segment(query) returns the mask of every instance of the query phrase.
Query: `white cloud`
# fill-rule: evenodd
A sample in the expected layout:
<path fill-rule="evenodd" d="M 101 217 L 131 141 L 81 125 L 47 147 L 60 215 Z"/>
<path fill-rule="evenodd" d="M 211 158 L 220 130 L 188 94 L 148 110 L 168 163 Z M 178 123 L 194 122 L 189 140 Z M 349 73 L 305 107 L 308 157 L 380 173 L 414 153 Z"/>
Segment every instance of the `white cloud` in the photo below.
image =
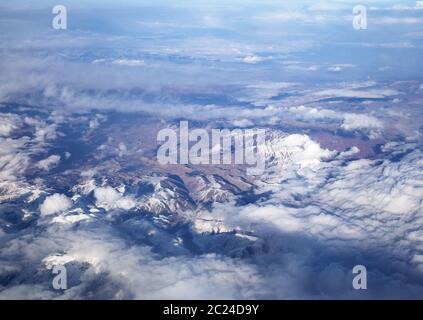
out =
<path fill-rule="evenodd" d="M 421 1 L 416 1 L 415 5 L 403 4 L 396 4 L 389 7 L 381 7 L 383 8 L 373 7 L 370 9 L 374 10 L 385 10 L 398 11 L 422 10 L 423 8 L 423 2 Z"/>
<path fill-rule="evenodd" d="M 34 192 L 38 194 L 38 186 L 32 184 L 28 184 L 25 180 L 25 174 L 28 168 L 32 166 L 38 166 L 32 162 L 32 157 L 45 153 L 48 149 L 48 143 L 56 137 L 56 125 L 47 123 L 35 117 L 20 116 L 11 114 L 6 114 L 2 113 L 0 122 L 4 123 L 3 134 L 8 135 L 5 137 L 0 136 L 0 187 L 1 191 L 0 196 L 0 201 L 7 201 L 19 198 L 22 194 Z M 18 129 L 25 127 L 24 134 Z M 41 162 L 43 167 L 49 164 Z"/>
<path fill-rule="evenodd" d="M 303 11 L 282 11 L 278 12 L 269 12 L 265 14 L 256 17 L 255 19 L 259 21 L 273 22 L 288 23 L 292 22 L 313 23 L 322 23 L 327 21 L 330 17 L 319 14 L 309 14 Z"/>
<path fill-rule="evenodd" d="M 249 127 L 254 125 L 253 122 L 247 119 L 238 119 L 240 120 L 235 120 L 232 122 L 233 126 L 242 128 L 247 127 Z"/>
<path fill-rule="evenodd" d="M 363 114 L 347 114 L 344 116 L 344 120 L 341 126 L 341 128 L 342 128 L 346 130 L 351 131 L 358 129 L 378 129 L 383 127 L 383 123 L 379 120 L 371 116 L 370 116 Z"/>
<path fill-rule="evenodd" d="M 398 91 L 391 89 L 369 89 L 365 90 L 361 89 L 326 89 L 314 93 L 315 95 L 320 96 L 339 97 L 352 98 L 356 98 L 375 99 L 388 97 L 400 94 Z"/>
<path fill-rule="evenodd" d="M 59 155 L 52 155 L 47 158 L 39 161 L 38 162 L 35 166 L 43 170 L 48 170 L 55 166 L 60 162 L 61 158 Z"/>
<path fill-rule="evenodd" d="M 53 194 L 55 195 L 48 196 L 41 205 L 40 207 L 40 211 L 42 215 L 49 215 L 62 212 L 67 210 L 73 206 L 72 202 L 69 198 L 62 194 Z"/>
<path fill-rule="evenodd" d="M 372 275 L 374 285 L 367 293 L 366 297 L 383 297 L 420 296 L 423 292 L 423 288 L 416 279 L 423 270 L 420 243 L 421 236 L 415 232 L 423 222 L 421 215 L 423 194 L 420 181 L 423 163 L 421 150 L 409 146 L 411 152 L 399 161 L 359 160 L 343 163 L 336 160 L 320 164 L 318 169 L 313 171 L 296 171 L 291 176 L 285 175 L 282 183 L 276 184 L 273 179 L 261 186 L 274 192 L 271 198 L 259 204 L 237 207 L 230 204 L 217 205 L 212 212 L 202 212 L 196 217 L 209 221 L 219 221 L 221 230 L 231 230 L 263 240 L 255 240 L 258 246 L 251 245 L 258 250 L 263 244 L 266 248 L 265 252 L 257 253 L 256 262 L 267 261 L 264 273 L 272 280 L 272 275 L 278 278 L 278 283 L 284 280 L 283 274 L 289 272 L 291 281 L 290 286 L 292 297 L 303 277 L 311 277 L 308 281 L 303 297 L 307 297 L 316 285 L 319 289 L 311 295 L 320 296 L 352 297 L 350 273 L 352 266 L 361 262 L 365 264 Z M 337 270 L 342 276 L 332 283 L 329 270 L 333 265 L 337 265 Z M 388 154 L 402 148 L 400 145 L 389 145 L 385 150 Z M 284 297 L 286 293 L 276 289 L 275 296 Z M 326 266 L 321 268 L 317 267 L 314 262 Z M 414 261 L 412 266 L 406 261 Z"/>
<path fill-rule="evenodd" d="M 324 1 L 320 2 L 321 1 L 308 5 L 307 10 L 312 11 L 335 11 L 346 10 L 350 10 L 351 8 L 352 7 L 347 4 L 342 3 L 338 3 L 331 1 Z"/>
<path fill-rule="evenodd" d="M 136 206 L 135 201 L 129 197 L 125 197 L 113 188 L 108 186 L 109 187 L 98 187 L 94 189 L 94 195 L 96 199 L 96 206 L 101 207 L 108 209 L 118 208 L 121 209 L 128 210 Z"/>
<path fill-rule="evenodd" d="M 342 115 L 333 110 L 327 109 L 319 109 L 311 107 L 306 107 L 302 105 L 303 106 L 294 107 L 290 107 L 289 106 L 288 111 L 304 119 L 304 120 L 311 119 L 334 119 L 336 120 L 342 118 Z"/>
<path fill-rule="evenodd" d="M 96 199 L 98 204 L 101 204 L 112 205 L 121 198 L 121 196 L 114 188 L 110 187 L 99 187 L 94 190 L 94 195 Z"/>
<path fill-rule="evenodd" d="M 299 166 L 301 168 L 312 167 L 319 164 L 324 158 L 329 158 L 335 154 L 327 149 L 322 149 L 319 144 L 312 140 L 306 135 L 294 134 L 288 135 L 280 134 L 276 132 L 271 132 L 267 138 L 266 145 L 259 149 L 259 152 L 265 153 L 265 158 L 269 161 L 271 166 L 283 167 L 291 165 Z"/>
<path fill-rule="evenodd" d="M 265 58 L 255 55 L 250 55 L 243 58 L 243 60 L 244 62 L 250 64 L 255 64 L 262 61 L 266 60 Z"/>
<path fill-rule="evenodd" d="M 14 130 L 18 129 L 18 128 L 21 124 L 20 118 L 14 115 L 1 113 L 0 116 L 0 137 L 6 137 L 10 135 Z"/>
<path fill-rule="evenodd" d="M 134 59 L 119 59 L 112 61 L 112 64 L 124 66 L 135 67 L 140 67 L 145 65 L 145 64 L 144 60 Z"/>
<path fill-rule="evenodd" d="M 328 70 L 332 72 L 338 72 L 342 71 L 346 69 L 354 68 L 356 66 L 352 64 L 336 64 L 329 67 L 328 66 Z"/>
<path fill-rule="evenodd" d="M 2 298 L 34 297 L 71 299 L 95 297 L 110 299 L 134 298 L 143 299 L 209 299 L 218 298 L 235 299 L 286 298 L 351 298 L 412 297 L 423 295 L 423 289 L 416 277 L 422 268 L 420 242 L 421 235 L 416 231 L 423 222 L 420 216 L 423 195 L 421 190 L 422 152 L 413 145 L 393 144 L 384 146 L 385 160 L 357 160 L 345 162 L 331 158 L 321 161 L 327 152 L 306 136 L 296 135 L 276 136 L 274 145 L 280 152 L 284 147 L 293 150 L 294 164 L 303 162 L 308 167 L 291 166 L 281 180 L 276 182 L 273 176 L 263 176 L 256 192 L 270 191 L 272 196 L 254 204 L 238 206 L 233 203 L 217 205 L 210 211 L 179 213 L 178 219 L 198 226 L 195 220 L 210 221 L 223 227 L 213 228 L 216 234 L 207 234 L 208 228 L 193 229 L 206 234 L 198 233 L 187 228 L 176 235 L 172 232 L 174 225 L 163 216 L 150 221 L 141 215 L 132 216 L 116 222 L 105 220 L 103 214 L 92 213 L 92 219 L 86 219 L 78 215 L 67 215 L 61 219 L 53 216 L 42 234 L 27 230 L 1 244 L 0 261 L 11 266 L 0 271 L 1 276 L 13 271 L 22 274 L 18 284 L 10 284 L 0 294 Z M 65 263 L 72 278 L 72 286 L 64 292 L 52 292 L 50 277 L 43 277 L 46 267 L 55 263 Z M 359 263 L 367 265 L 372 284 L 363 296 L 351 289 L 351 267 Z M 97 202 L 107 203 L 112 210 L 123 197 L 115 188 L 101 187 L 94 190 Z M 62 199 L 48 205 L 48 212 L 61 212 Z M 391 154 L 404 153 L 404 149 L 412 151 L 399 160 L 389 160 Z M 190 250 L 194 244 L 198 253 L 193 254 Z M 183 243 L 186 235 L 190 239 L 188 244 Z M 32 286 L 34 276 L 39 282 Z M 79 225 L 71 222 L 85 221 Z"/>
<path fill-rule="evenodd" d="M 379 17 L 374 19 L 374 23 L 381 24 L 395 25 L 400 24 L 422 24 L 423 22 L 423 18 L 415 17 L 395 17 L 386 16 L 382 17 Z"/>
<path fill-rule="evenodd" d="M 240 299 L 269 298 L 315 298 L 422 297 L 423 293 L 421 282 L 422 256 L 422 160 L 420 145 L 385 145 L 375 159 L 344 159 L 359 151 L 354 147 L 343 153 L 331 152 L 307 135 L 276 133 L 263 151 L 272 157 L 268 173 L 253 182 L 255 195 L 261 199 L 250 205 L 223 204 L 202 212 L 180 213 L 171 188 L 165 190 L 154 183 L 154 195 L 139 199 L 124 188 L 96 187 L 102 168 L 77 168 L 85 180 L 70 190 L 73 201 L 60 194 L 47 197 L 39 208 L 44 218 L 36 221 L 44 227 L 35 229 L 26 219 L 39 219 L 31 210 L 37 211 L 39 194 L 45 194 L 44 188 L 35 192 L 36 184 L 51 186 L 48 179 L 26 182 L 25 171 L 37 165 L 47 169 L 59 161 L 56 154 L 35 164 L 32 159 L 51 154 L 48 149 L 53 140 L 61 135 L 58 114 L 43 122 L 39 117 L 14 119 L 1 115 L 0 120 L 0 201 L 7 214 L 0 215 L 1 228 L 21 228 L 8 234 L 0 229 L 0 260 L 1 298 L 168 298 Z M 313 46 L 315 40 L 302 40 L 303 30 L 297 29 L 298 23 L 346 22 L 344 17 L 328 14 L 324 11 L 343 10 L 342 5 L 309 2 L 304 10 L 274 10 L 259 7 L 253 22 L 259 27 L 252 31 L 251 38 L 261 35 L 265 42 L 250 43 L 206 36 L 150 45 L 146 42 L 141 51 L 160 58 L 151 65 L 161 72 L 151 72 L 143 60 L 107 58 L 87 63 L 74 62 L 75 52 L 90 52 L 88 40 L 54 39 L 43 41 L 34 38 L 25 43 L 15 43 L 13 52 L 27 49 L 60 52 L 57 47 L 72 48 L 71 55 L 60 61 L 57 57 L 31 58 L 29 54 L 4 56 L 0 63 L 0 100 L 40 106 L 39 113 L 45 104 L 73 111 L 97 109 L 128 111 L 144 111 L 164 119 L 183 118 L 216 121 L 235 126 L 291 124 L 312 132 L 341 129 L 354 131 L 393 130 L 385 121 L 388 113 L 379 113 L 378 104 L 369 112 L 368 105 L 358 103 L 352 110 L 317 101 L 320 97 L 385 98 L 400 94 L 396 90 L 367 88 L 363 86 L 318 90 L 312 85 L 304 89 L 303 85 L 267 82 L 240 88 L 225 87 L 231 99 L 235 95 L 234 105 L 195 105 L 170 99 L 162 89 L 169 83 L 174 84 L 172 95 L 181 88 L 192 88 L 192 75 L 196 75 L 194 95 L 205 88 L 215 95 L 213 84 L 251 82 L 259 75 L 266 78 L 271 68 L 245 79 L 245 72 L 238 76 L 230 63 L 243 61 L 257 65 L 271 53 L 275 62 L 296 69 L 282 70 L 297 74 L 318 69 L 314 61 L 293 63 L 297 52 Z M 44 268 L 54 263 L 65 263 L 72 278 L 71 288 L 64 292 L 51 291 L 51 273 Z M 366 293 L 351 291 L 351 266 L 357 263 L 367 264 L 372 285 Z M 245 19 L 226 19 L 219 16 L 219 10 L 210 10 L 210 15 L 199 14 L 201 26 L 220 27 L 246 23 Z M 384 17 L 382 23 L 419 23 L 419 17 Z M 364 45 L 412 48 L 415 44 L 393 39 L 385 43 Z M 117 141 L 113 156 L 132 153 L 132 145 Z M 282 40 L 293 30 L 273 27 L 278 21 L 296 29 L 291 36 L 300 40 L 289 42 Z M 176 23 L 145 23 L 160 33 L 159 27 L 181 27 Z M 319 66 L 337 72 L 351 66 L 327 63 Z M 138 93 L 158 97 L 158 102 L 150 103 L 139 97 Z M 163 214 L 146 215 L 154 205 L 163 207 Z M 97 127 L 100 122 L 87 117 L 84 126 Z M 143 214 L 121 214 L 118 209 L 139 211 Z M 94 41 L 115 43 L 122 39 L 108 38 Z M 212 226 L 213 234 L 208 234 L 205 220 Z M 282 39 L 280 44 L 268 41 L 275 38 Z M 236 102 L 247 102 L 248 106 L 239 106 Z M 74 206 L 78 208 L 56 216 Z M 118 72 L 110 64 L 120 66 Z M 310 59 L 319 57 L 307 54 Z"/>
<path fill-rule="evenodd" d="M 353 131 L 358 130 L 365 134 L 368 133 L 370 137 L 376 137 L 378 134 L 384 127 L 383 121 L 378 119 L 373 116 L 366 114 L 351 113 L 335 111 L 330 109 L 319 109 L 311 107 L 300 106 L 298 107 L 292 107 L 288 108 L 289 112 L 295 115 L 295 117 L 304 121 L 319 121 L 331 123 L 337 123 L 339 127 L 347 131 Z"/>

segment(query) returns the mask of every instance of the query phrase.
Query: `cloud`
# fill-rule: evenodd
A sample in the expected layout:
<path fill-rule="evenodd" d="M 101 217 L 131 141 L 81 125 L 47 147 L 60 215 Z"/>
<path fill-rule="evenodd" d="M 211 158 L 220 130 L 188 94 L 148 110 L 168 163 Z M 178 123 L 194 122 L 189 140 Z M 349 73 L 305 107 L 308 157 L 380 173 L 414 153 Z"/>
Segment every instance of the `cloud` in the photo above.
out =
<path fill-rule="evenodd" d="M 335 123 L 338 124 L 341 129 L 348 131 L 360 131 L 365 134 L 369 132 L 369 137 L 374 138 L 379 134 L 384 127 L 383 121 L 371 115 L 336 111 L 329 109 L 321 109 L 310 107 L 301 106 L 297 107 L 291 107 L 286 109 L 298 119 L 308 122 L 314 122 L 318 121 L 331 124 Z"/>
<path fill-rule="evenodd" d="M 61 158 L 60 156 L 56 155 L 52 155 L 47 158 L 39 161 L 35 166 L 43 170 L 48 170 L 55 166 L 60 162 Z"/>
<path fill-rule="evenodd" d="M 256 20 L 261 21 L 271 22 L 288 23 L 293 22 L 308 23 L 319 24 L 327 22 L 332 18 L 328 16 L 320 14 L 310 14 L 304 11 L 296 11 L 290 10 L 292 11 L 271 12 L 255 17 Z"/>
<path fill-rule="evenodd" d="M 62 194 L 54 194 L 52 195 L 47 197 L 41 205 L 40 207 L 40 211 L 42 215 L 49 215 L 62 212 L 68 210 L 71 206 L 72 208 L 72 202 L 69 198 Z"/>
<path fill-rule="evenodd" d="M 11 114 L 0 113 L 1 122 L 3 123 L 3 136 L 0 135 L 0 190 L 1 188 L 0 200 L 4 201 L 16 199 L 21 195 L 30 192 L 37 192 L 38 186 L 25 182 L 25 175 L 28 169 L 38 165 L 32 160 L 34 156 L 39 156 L 48 151 L 48 143 L 56 138 L 56 125 L 47 123 L 34 117 L 22 116 Z M 57 160 L 54 156 L 48 161 L 40 163 L 44 167 L 53 164 L 49 162 Z"/>
<path fill-rule="evenodd" d="M 96 206 L 105 208 L 109 210 L 114 208 L 118 208 L 126 210 L 133 208 L 136 204 L 134 200 L 129 197 L 124 197 L 112 187 L 98 187 L 94 189 L 94 196 L 96 199 Z"/>
<path fill-rule="evenodd" d="M 342 71 L 346 69 L 354 68 L 356 66 L 352 64 L 335 64 L 335 65 L 328 67 L 328 70 L 332 72 L 338 72 Z"/>
<path fill-rule="evenodd" d="M 233 126 L 242 128 L 246 127 L 250 127 L 254 125 L 255 124 L 251 121 L 247 119 L 241 119 L 239 120 L 235 120 L 232 122 Z"/>
<path fill-rule="evenodd" d="M 350 131 L 358 129 L 378 129 L 383 127 L 383 125 L 381 121 L 373 117 L 367 115 L 357 114 L 347 114 L 344 116 L 344 120 L 341 126 L 341 128 L 346 129 L 344 130 Z"/>
<path fill-rule="evenodd" d="M 256 55 L 250 55 L 246 57 L 242 60 L 246 63 L 251 64 L 255 64 L 259 62 L 261 62 L 267 59 L 264 58 Z"/>
<path fill-rule="evenodd" d="M 323 119 L 331 119 L 335 120 L 342 119 L 342 114 L 333 110 L 327 109 L 319 109 L 311 107 L 307 107 L 302 105 L 301 106 L 295 107 L 290 107 L 289 106 L 288 111 L 292 113 L 296 116 L 305 120 L 312 119 L 312 120 Z"/>
<path fill-rule="evenodd" d="M 347 4 L 341 3 L 337 3 L 333 1 L 329 1 L 327 2 L 323 1 L 323 2 L 314 3 L 308 6 L 306 10 L 313 11 L 330 11 L 351 10 L 351 6 Z"/>
<path fill-rule="evenodd" d="M 0 122 L 0 137 L 6 137 L 10 135 L 14 130 L 18 129 L 21 124 L 20 118 L 12 114 L 6 114 L 2 113 L 1 115 Z"/>
<path fill-rule="evenodd" d="M 4 247 L 0 250 L 0 262 L 11 263 L 17 267 L 12 272 L 20 272 L 20 281 L 25 282 L 35 275 L 39 280 L 38 285 L 15 284 L 11 283 L 0 291 L 0 298 L 5 299 L 33 298 L 48 299 L 54 298 L 67 299 L 87 299 L 95 297 L 109 299 L 186 299 L 192 297 L 204 299 L 215 299 L 219 298 L 232 299 L 240 296 L 246 299 L 251 299 L 260 296 L 262 283 L 261 277 L 254 266 L 246 264 L 239 260 L 212 254 L 204 254 L 196 256 L 187 255 L 162 257 L 152 252 L 151 247 L 139 243 L 135 245 L 127 241 L 125 235 L 114 230 L 104 221 L 95 219 L 82 224 L 75 230 L 74 226 L 52 222 L 45 224 L 46 231 L 42 234 L 34 235 L 29 234 L 13 240 L 9 240 L 7 244 L 9 248 L 22 248 L 18 253 L 19 259 L 13 262 L 13 257 L 17 258 L 15 251 Z M 51 289 L 52 273 L 50 268 L 55 265 L 66 265 L 68 278 L 68 291 L 55 291 Z M 137 232 L 135 223 L 130 232 Z M 149 240 L 156 241 L 153 233 Z M 2 276 L 8 273 L 0 270 Z M 160 231 L 152 225 L 153 230 Z M 175 245 L 165 243 L 168 247 Z"/>
<path fill-rule="evenodd" d="M 114 189 L 110 187 L 99 187 L 94 190 L 94 195 L 98 203 L 103 204 L 108 204 L 110 205 L 115 203 L 115 202 L 121 198 L 121 195 Z"/>
<path fill-rule="evenodd" d="M 112 61 L 112 64 L 124 66 L 135 67 L 140 67 L 145 65 L 145 64 L 144 60 L 134 59 L 119 59 Z"/>
<path fill-rule="evenodd" d="M 23 229 L 13 237 L 1 238 L 0 265 L 7 266 L 0 270 L 0 279 L 15 279 L 2 283 L 1 298 L 38 297 L 42 298 L 81 299 L 97 298 L 114 299 L 132 298 L 147 299 L 224 298 L 228 299 L 323 298 L 367 298 L 414 297 L 422 295 L 421 275 L 422 269 L 418 227 L 422 222 L 420 216 L 422 197 L 419 172 L 423 172 L 422 151 L 414 145 L 402 142 L 383 145 L 383 160 L 377 159 L 342 160 L 306 135 L 286 134 L 274 131 L 266 150 L 273 160 L 267 174 L 255 181 L 257 194 L 270 194 L 257 202 L 240 206 L 234 203 L 217 204 L 208 210 L 192 211 L 158 215 L 131 211 L 116 218 L 111 215 L 114 210 L 131 206 L 122 205 L 123 200 L 133 200 L 130 189 L 123 186 L 118 188 L 92 186 L 96 206 L 89 200 L 91 191 L 78 193 L 78 187 L 72 190 L 75 202 L 58 193 L 46 198 L 40 208 L 43 217 L 36 222 L 43 227 L 43 232 L 36 232 L 30 227 Z M 352 269 L 357 263 L 367 266 L 372 285 L 365 293 L 352 290 Z M 65 264 L 69 277 L 69 289 L 63 292 L 51 290 L 52 273 L 48 268 L 55 264 Z"/>
<path fill-rule="evenodd" d="M 322 149 L 319 144 L 314 141 L 307 135 L 294 134 L 288 135 L 277 132 L 269 132 L 267 139 L 266 144 L 263 148 L 259 148 L 259 152 L 264 153 L 264 156 L 272 170 L 270 177 L 275 169 L 271 167 L 276 167 L 280 169 L 284 167 L 293 165 L 302 168 L 312 167 L 320 164 L 322 160 L 334 156 L 334 153 L 327 149 Z M 284 172 L 281 169 L 281 174 Z"/>
<path fill-rule="evenodd" d="M 45 300 L 54 298 L 54 293 L 49 290 L 49 289 L 44 287 L 40 285 L 17 285 L 10 288 L 8 288 L 0 292 L 0 298 L 3 300 L 13 300 L 17 299 L 26 300 Z"/>
<path fill-rule="evenodd" d="M 201 212 L 196 218 L 215 223 L 214 230 L 228 231 L 248 235 L 252 240 L 253 259 L 268 281 L 268 290 L 274 290 L 275 297 L 333 297 L 342 298 L 363 297 L 417 297 L 423 295 L 420 241 L 421 236 L 414 231 L 422 222 L 421 215 L 423 194 L 419 182 L 419 175 L 415 178 L 413 173 L 420 172 L 422 152 L 410 145 L 410 153 L 402 157 L 400 161 L 388 160 L 390 153 L 402 147 L 398 144 L 386 146 L 387 157 L 384 161 L 363 159 L 344 163 L 335 160 L 321 163 L 313 170 L 296 170 L 290 175 L 286 173 L 280 185 L 275 183 L 274 175 L 265 178 L 262 188 L 273 191 L 273 196 L 259 204 L 237 207 L 232 204 L 218 204 L 212 212 Z M 373 285 L 364 295 L 351 289 L 351 270 L 355 264 L 364 264 L 367 268 Z M 284 283 L 287 272 L 290 276 L 289 293 L 280 288 L 272 287 L 271 282 Z M 212 232 L 203 225 L 202 232 Z M 330 275 L 336 270 L 336 281 Z"/>
<path fill-rule="evenodd" d="M 416 1 L 415 5 L 403 4 L 396 4 L 389 7 L 384 7 L 380 8 L 376 7 L 372 7 L 371 10 L 382 10 L 401 11 L 420 10 L 422 10 L 423 8 L 423 2 L 421 1 Z"/>
<path fill-rule="evenodd" d="M 377 99 L 398 95 L 399 93 L 398 91 L 391 89 L 369 89 L 365 90 L 361 89 L 327 89 L 323 90 L 313 93 L 318 96 L 331 96 L 335 97 L 354 98 Z"/>
<path fill-rule="evenodd" d="M 0 298 L 79 299 L 158 299 L 409 298 L 423 297 L 422 206 L 422 182 L 421 122 L 411 94 L 408 83 L 350 83 L 353 74 L 343 73 L 346 82 L 333 87 L 328 79 L 339 79 L 338 72 L 356 66 L 354 72 L 360 79 L 375 78 L 363 61 L 339 64 L 350 45 L 337 40 L 352 39 L 351 17 L 336 11 L 351 10 L 349 4 L 332 2 L 295 4 L 245 2 L 235 5 L 209 3 L 207 13 L 198 4 L 174 2 L 175 7 L 159 0 L 160 18 L 144 7 L 135 21 L 119 14 L 106 29 L 91 27 L 56 37 L 35 31 L 26 34 L 29 14 L 27 8 L 13 13 L 26 29 L 8 25 L 0 61 L 0 107 L 6 110 L 0 117 Z M 84 129 L 83 143 L 94 144 L 106 137 L 122 118 L 133 120 L 131 115 L 110 116 L 110 126 L 99 116 L 91 117 L 91 110 L 98 114 L 108 111 L 145 113 L 166 122 L 182 118 L 209 125 L 268 128 L 270 139 L 261 151 L 269 157 L 265 175 L 243 182 L 250 189 L 222 204 L 213 203 L 205 209 L 197 209 L 183 181 L 170 176 L 153 177 L 149 166 L 130 166 L 133 154 L 132 131 L 120 132 L 109 161 L 99 161 L 102 151 L 94 151 L 94 157 L 80 159 L 78 150 L 58 150 L 69 145 L 70 133 Z M 367 55 L 372 66 L 372 57 L 400 57 L 385 49 L 401 47 L 411 49 L 398 53 L 408 65 L 392 66 L 395 79 L 419 70 L 412 64 L 418 45 L 403 36 L 392 34 L 381 43 L 370 40 L 360 46 L 375 47 L 376 53 Z M 356 159 L 358 148 L 331 150 L 314 138 L 322 133 L 330 135 L 331 144 L 344 146 L 347 140 L 364 144 L 359 134 L 337 135 L 338 129 L 362 133 L 371 138 L 383 131 L 372 158 Z M 414 30 L 421 20 L 410 12 L 420 7 L 420 2 L 408 9 L 411 16 L 398 15 L 375 17 L 375 24 L 405 24 Z M 51 290 L 51 265 L 65 264 L 69 277 L 69 289 L 63 292 Z M 351 288 L 352 269 L 355 264 L 365 264 L 371 284 L 365 293 Z M 61 164 L 67 171 L 48 175 L 33 168 L 49 169 L 70 151 L 73 155 Z M 232 169 L 225 172 L 225 179 L 245 179 Z M 397 108 L 390 100 L 401 94 L 404 101 Z M 139 25 L 139 19 L 143 24 L 142 37 L 130 27 Z M 190 210 L 180 211 L 182 201 L 188 201 Z M 191 167 L 177 173 L 185 179 Z M 204 184 L 213 190 L 216 178 Z M 336 49 L 320 44 L 337 43 Z M 142 48 L 132 46 L 142 38 Z M 333 24 L 344 26 L 333 33 Z M 29 24 L 36 26 L 39 22 L 30 19 Z"/>
<path fill-rule="evenodd" d="M 374 19 L 374 23 L 381 24 L 393 25 L 402 24 L 408 25 L 411 24 L 411 25 L 416 24 L 421 24 L 423 23 L 423 19 L 418 17 L 395 17 L 386 16 L 382 17 L 379 17 Z"/>

